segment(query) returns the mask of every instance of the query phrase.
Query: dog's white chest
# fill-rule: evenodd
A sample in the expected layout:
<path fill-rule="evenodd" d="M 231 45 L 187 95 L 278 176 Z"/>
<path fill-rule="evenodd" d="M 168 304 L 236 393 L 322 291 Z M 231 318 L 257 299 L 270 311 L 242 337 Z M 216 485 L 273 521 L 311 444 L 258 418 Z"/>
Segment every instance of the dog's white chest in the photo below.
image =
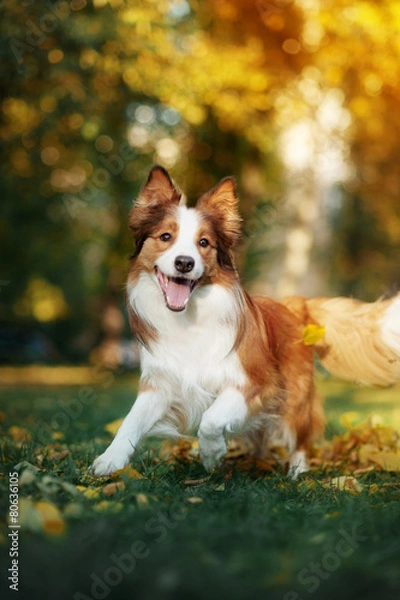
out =
<path fill-rule="evenodd" d="M 218 285 L 208 286 L 195 291 L 184 313 L 174 313 L 166 308 L 162 297 L 152 285 L 152 282 L 143 278 L 130 293 L 131 302 L 140 316 L 153 326 L 157 332 L 157 342 L 153 343 L 150 350 L 143 348 L 141 358 L 142 377 L 153 386 L 160 388 L 175 398 L 177 403 L 183 406 L 190 404 L 194 412 L 202 413 L 225 388 L 230 386 L 241 387 L 245 385 L 246 378 L 239 357 L 234 349 L 239 319 L 237 303 L 233 291 Z"/>

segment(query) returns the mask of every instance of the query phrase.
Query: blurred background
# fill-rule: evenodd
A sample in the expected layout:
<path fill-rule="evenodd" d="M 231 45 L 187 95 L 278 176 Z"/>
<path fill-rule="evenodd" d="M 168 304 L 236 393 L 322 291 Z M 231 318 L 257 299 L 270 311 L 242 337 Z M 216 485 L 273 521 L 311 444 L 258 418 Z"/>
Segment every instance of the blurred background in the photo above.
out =
<path fill-rule="evenodd" d="M 100 363 L 125 368 L 137 366 L 137 349 L 130 336 L 124 308 L 124 284 L 133 243 L 127 225 L 127 214 L 153 163 L 165 166 L 192 202 L 225 175 L 237 177 L 245 231 L 237 258 L 246 288 L 278 298 L 295 293 L 306 295 L 352 295 L 367 301 L 398 291 L 400 240 L 400 4 L 394 0 L 383 1 L 307 0 L 9 0 L 2 8 L 1 29 L 0 304 L 0 362 L 7 365 L 37 363 Z"/>

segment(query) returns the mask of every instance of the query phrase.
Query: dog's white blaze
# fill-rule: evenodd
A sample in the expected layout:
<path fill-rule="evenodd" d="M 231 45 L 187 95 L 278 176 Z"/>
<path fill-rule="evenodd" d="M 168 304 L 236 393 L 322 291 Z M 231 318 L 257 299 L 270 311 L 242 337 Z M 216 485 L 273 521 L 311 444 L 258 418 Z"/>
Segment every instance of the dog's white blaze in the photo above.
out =
<path fill-rule="evenodd" d="M 201 225 L 201 221 L 198 212 L 194 209 L 187 208 L 186 206 L 179 206 L 177 210 L 177 219 L 179 228 L 177 237 L 174 243 L 156 260 L 156 266 L 166 275 L 170 277 L 176 277 L 180 275 L 175 268 L 175 260 L 177 256 L 189 256 L 193 258 L 195 263 L 193 270 L 185 276 L 191 279 L 198 279 L 203 275 L 204 267 L 202 259 L 198 249 L 196 235 Z"/>
<path fill-rule="evenodd" d="M 381 332 L 383 340 L 388 346 L 398 354 L 400 354 L 400 296 L 397 296 L 391 303 L 384 316 L 381 323 Z"/>

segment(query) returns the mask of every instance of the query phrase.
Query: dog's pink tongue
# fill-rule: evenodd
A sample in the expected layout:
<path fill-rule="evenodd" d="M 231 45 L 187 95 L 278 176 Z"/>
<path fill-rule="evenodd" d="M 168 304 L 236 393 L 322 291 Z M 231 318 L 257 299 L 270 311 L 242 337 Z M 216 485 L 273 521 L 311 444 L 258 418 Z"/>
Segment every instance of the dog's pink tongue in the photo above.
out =
<path fill-rule="evenodd" d="M 179 311 L 184 309 L 189 298 L 191 293 L 190 282 L 186 282 L 183 280 L 179 281 L 171 279 L 169 279 L 167 285 L 166 294 L 168 306 L 170 309 Z"/>

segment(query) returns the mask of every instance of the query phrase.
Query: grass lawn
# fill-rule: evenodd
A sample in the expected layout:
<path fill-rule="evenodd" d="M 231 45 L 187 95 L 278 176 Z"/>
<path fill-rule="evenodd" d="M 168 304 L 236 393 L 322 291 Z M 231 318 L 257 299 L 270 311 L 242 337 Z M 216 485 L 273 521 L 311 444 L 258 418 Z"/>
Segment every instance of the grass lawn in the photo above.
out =
<path fill-rule="evenodd" d="M 295 600 L 303 599 L 394 600 L 400 598 L 400 474 L 376 469 L 363 469 L 356 475 L 359 489 L 346 491 L 323 484 L 335 476 L 350 472 L 346 462 L 323 465 L 292 483 L 280 471 L 270 472 L 254 467 L 246 471 L 233 461 L 199 485 L 190 485 L 187 480 L 199 480 L 206 475 L 197 459 L 185 461 L 180 454 L 174 460 L 160 459 L 159 442 L 150 440 L 132 461 L 132 469 L 113 479 L 94 480 L 87 474 L 87 466 L 112 438 L 103 427 L 126 414 L 135 395 L 136 376 L 124 377 L 96 386 L 10 386 L 0 391 L 2 465 L 0 481 L 1 512 L 0 545 L 2 598 L 74 600 L 111 598 L 150 600 L 245 598 Z M 342 412 L 357 421 L 379 414 L 382 422 L 400 429 L 399 387 L 388 390 L 362 390 L 329 380 L 319 382 L 326 399 L 327 437 L 343 433 Z M 39 467 L 38 471 L 20 469 L 18 558 L 19 592 L 13 596 L 6 578 L 11 565 L 10 548 L 12 544 L 6 519 L 9 513 L 9 475 L 22 460 Z"/>

